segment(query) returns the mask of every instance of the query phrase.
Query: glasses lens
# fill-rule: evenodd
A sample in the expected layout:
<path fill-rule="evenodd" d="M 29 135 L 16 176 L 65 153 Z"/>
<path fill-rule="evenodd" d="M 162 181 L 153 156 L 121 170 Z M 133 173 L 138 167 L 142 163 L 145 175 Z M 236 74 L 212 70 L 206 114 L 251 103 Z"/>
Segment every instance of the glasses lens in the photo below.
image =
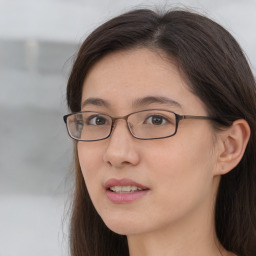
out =
<path fill-rule="evenodd" d="M 99 140 L 107 137 L 109 134 L 111 130 L 112 121 L 110 117 L 96 112 L 81 112 L 83 113 L 79 113 L 68 116 L 67 121 L 67 125 L 69 133 L 71 137 L 77 140 L 91 141 L 95 140 Z"/>
<path fill-rule="evenodd" d="M 128 121 L 129 127 L 134 136 L 138 138 L 145 139 L 149 139 L 167 137 L 172 135 L 175 134 L 176 128 L 176 117 L 174 113 L 166 111 L 158 110 L 145 110 L 147 111 L 143 111 L 136 113 L 135 113 L 129 116 Z"/>

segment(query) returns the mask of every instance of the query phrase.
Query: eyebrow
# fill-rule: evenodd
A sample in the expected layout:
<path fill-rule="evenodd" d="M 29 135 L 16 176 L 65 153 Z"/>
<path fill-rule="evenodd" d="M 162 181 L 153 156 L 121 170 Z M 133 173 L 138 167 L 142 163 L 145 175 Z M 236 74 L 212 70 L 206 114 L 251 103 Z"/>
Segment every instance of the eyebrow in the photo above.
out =
<path fill-rule="evenodd" d="M 139 107 L 146 106 L 152 104 L 159 104 L 168 105 L 170 106 L 182 108 L 182 105 L 176 101 L 170 98 L 162 96 L 145 96 L 147 97 L 139 98 L 132 102 L 132 106 L 135 107 Z M 100 98 L 88 98 L 83 102 L 81 106 L 82 108 L 88 106 L 88 105 L 99 106 L 109 108 L 111 107 L 111 104 L 107 101 Z"/>
<path fill-rule="evenodd" d="M 149 96 L 141 98 L 140 98 L 134 101 L 132 105 L 135 107 L 142 106 L 144 106 L 157 103 L 158 104 L 168 105 L 170 106 L 182 108 L 182 105 L 176 101 L 170 98 L 162 96 Z"/>
<path fill-rule="evenodd" d="M 81 109 L 82 108 L 88 105 L 100 106 L 109 108 L 110 107 L 110 103 L 109 103 L 106 101 L 100 98 L 90 98 L 86 99 L 81 105 Z"/>

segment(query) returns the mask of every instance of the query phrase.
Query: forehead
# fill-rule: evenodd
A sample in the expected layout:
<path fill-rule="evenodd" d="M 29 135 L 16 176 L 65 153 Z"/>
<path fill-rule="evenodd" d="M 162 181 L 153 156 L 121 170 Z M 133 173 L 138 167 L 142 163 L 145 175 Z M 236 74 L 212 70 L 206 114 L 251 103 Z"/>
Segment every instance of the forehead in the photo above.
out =
<path fill-rule="evenodd" d="M 83 85 L 82 98 L 82 106 L 85 101 L 92 103 L 91 98 L 102 100 L 108 104 L 101 104 L 101 105 L 110 109 L 114 110 L 118 109 L 126 111 L 126 109 L 131 109 L 137 106 L 133 102 L 140 102 L 144 98 L 151 98 L 151 100 L 143 101 L 152 104 L 152 98 L 163 98 L 172 101 L 177 103 L 176 107 L 180 106 L 182 108 L 197 103 L 203 107 L 201 102 L 198 97 L 191 93 L 189 88 L 176 65 L 169 60 L 163 53 L 154 51 L 146 48 L 139 48 L 130 50 L 115 52 L 106 56 L 96 63 L 90 70 L 87 75 Z M 99 106 L 100 104 L 95 104 Z"/>

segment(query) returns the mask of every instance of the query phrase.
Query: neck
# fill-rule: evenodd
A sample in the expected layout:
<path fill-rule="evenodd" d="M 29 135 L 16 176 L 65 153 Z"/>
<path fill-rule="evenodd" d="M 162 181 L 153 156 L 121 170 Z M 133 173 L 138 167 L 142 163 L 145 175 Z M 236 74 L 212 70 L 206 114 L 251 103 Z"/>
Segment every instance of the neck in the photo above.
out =
<path fill-rule="evenodd" d="M 234 255 L 224 250 L 220 244 L 216 236 L 214 220 L 214 200 L 210 200 L 201 206 L 186 216 L 179 219 L 167 226 L 148 232 L 137 234 L 127 235 L 130 256 L 139 256 L 143 255 L 148 256 L 154 256 L 158 255 L 165 256 L 218 256 L 229 256 Z"/>
<path fill-rule="evenodd" d="M 165 256 L 188 256 L 186 255 L 195 256 L 222 256 L 220 252 L 220 246 L 213 230 L 214 230 L 212 224 L 210 229 L 204 232 L 196 225 L 191 224 L 187 227 L 185 222 L 184 226 L 177 229 L 176 227 L 166 227 L 160 230 L 144 234 L 128 236 L 128 240 L 130 256 L 140 256 L 138 255 L 154 256 L 158 255 Z"/>

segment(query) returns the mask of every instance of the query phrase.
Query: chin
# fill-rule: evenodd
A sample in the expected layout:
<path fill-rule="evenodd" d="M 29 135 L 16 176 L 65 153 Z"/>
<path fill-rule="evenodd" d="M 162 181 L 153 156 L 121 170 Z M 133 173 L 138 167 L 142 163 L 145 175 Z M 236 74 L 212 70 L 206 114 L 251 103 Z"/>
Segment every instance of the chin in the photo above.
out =
<path fill-rule="evenodd" d="M 120 235 L 129 235 L 134 234 L 141 233 L 141 228 L 139 224 L 134 222 L 131 222 L 131 220 L 128 221 L 127 219 L 120 220 L 119 218 L 114 218 L 116 219 L 103 219 L 103 221 L 108 228 L 115 233 L 119 234 Z"/>

